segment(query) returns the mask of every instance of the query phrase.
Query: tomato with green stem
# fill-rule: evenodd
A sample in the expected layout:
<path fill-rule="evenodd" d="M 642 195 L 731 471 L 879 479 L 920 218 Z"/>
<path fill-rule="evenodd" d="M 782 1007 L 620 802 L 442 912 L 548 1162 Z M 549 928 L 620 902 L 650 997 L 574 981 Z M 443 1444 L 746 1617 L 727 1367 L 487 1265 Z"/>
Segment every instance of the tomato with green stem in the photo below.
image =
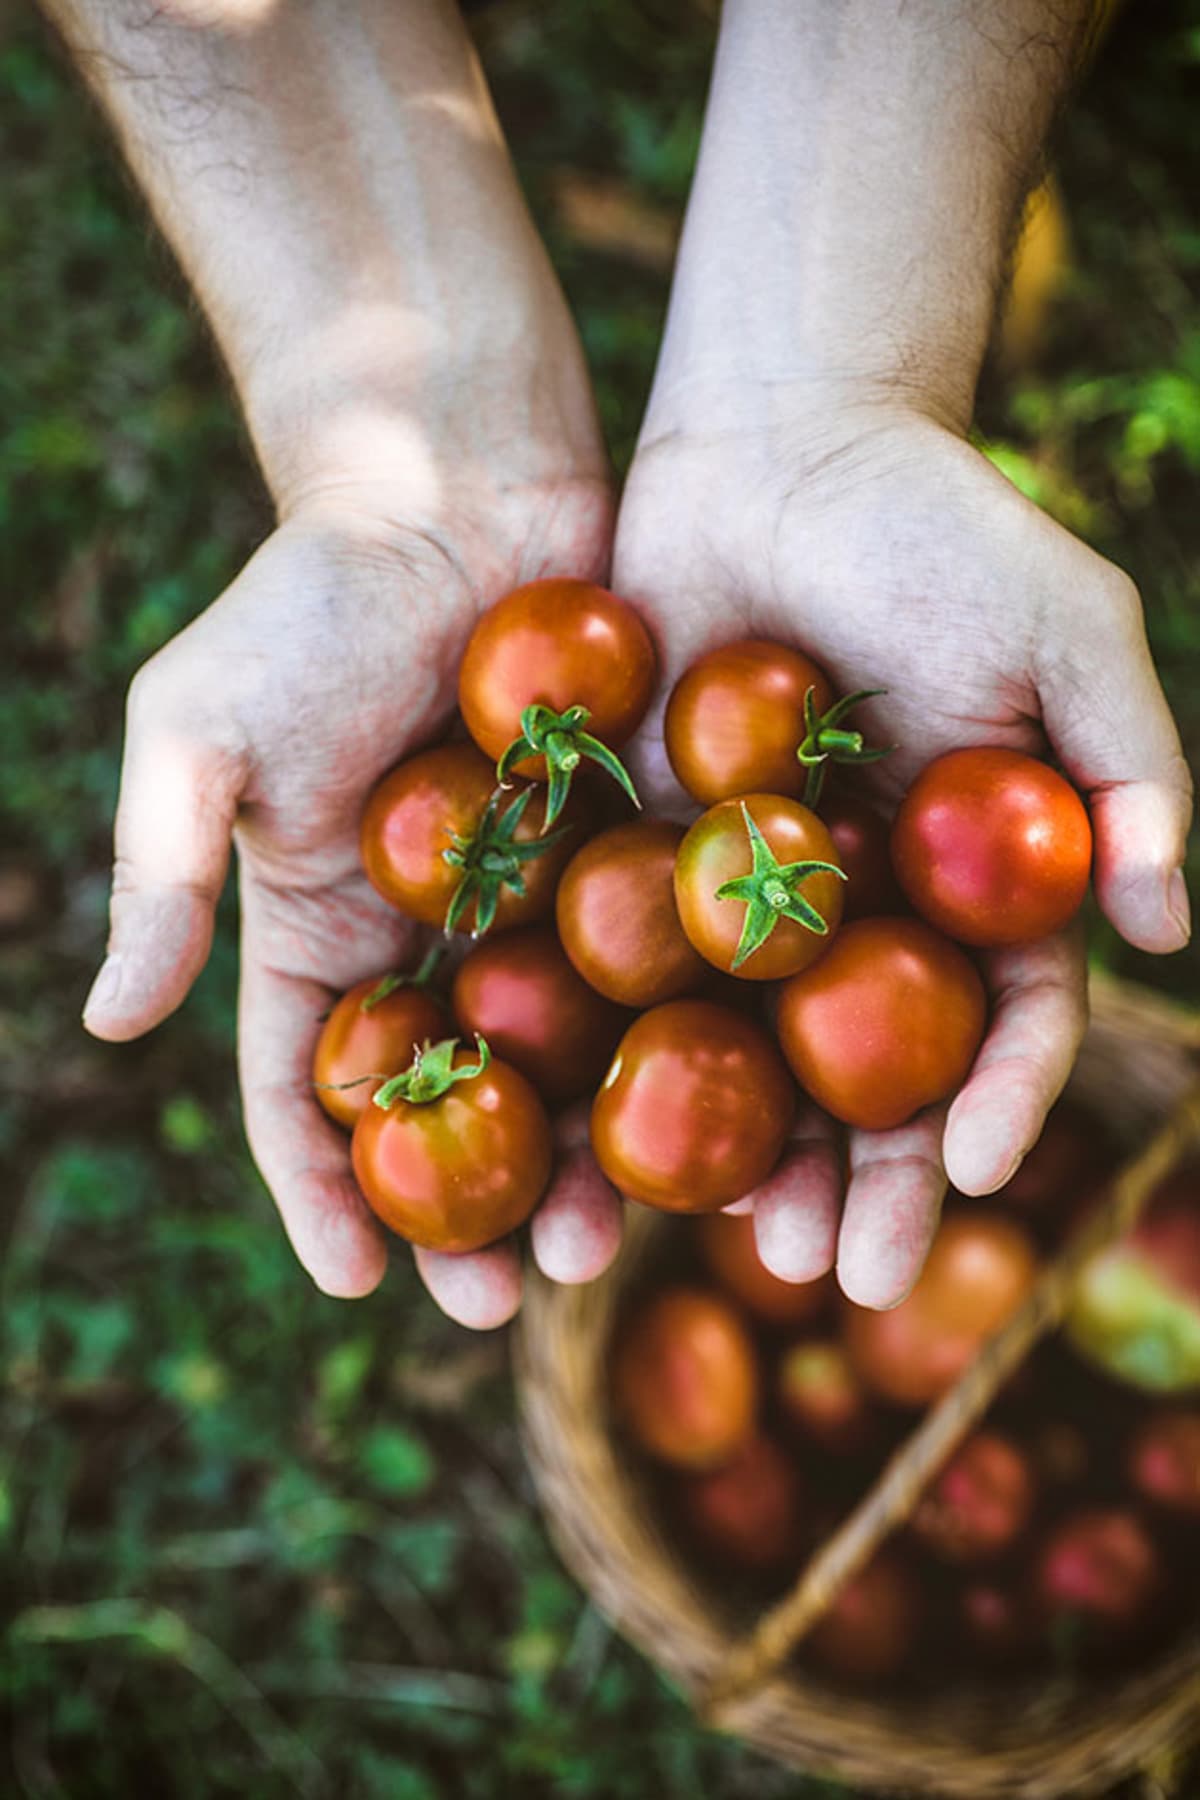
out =
<path fill-rule="evenodd" d="M 340 997 L 325 1019 L 314 1050 L 313 1079 L 316 1098 L 327 1114 L 341 1125 L 351 1130 L 379 1084 L 410 1064 L 417 1048 L 427 1040 L 437 1041 L 448 1033 L 449 1020 L 445 1009 L 427 985 L 440 955 L 440 945 L 412 975 L 395 973 L 363 979 Z"/>
<path fill-rule="evenodd" d="M 656 681 L 657 661 L 651 637 L 636 611 L 624 599 L 593 583 L 563 577 L 534 581 L 504 596 L 482 614 L 468 641 L 459 672 L 459 706 L 468 731 L 484 753 L 497 762 L 497 777 L 505 782 L 514 774 L 549 782 L 545 823 L 552 826 L 565 802 L 574 772 L 585 759 L 603 769 L 637 803 L 634 785 L 614 752 L 633 736 L 647 711 Z"/>
<path fill-rule="evenodd" d="M 981 949 L 1035 941 L 1063 928 L 1080 908 L 1087 889 L 1092 857 L 1092 827 L 1082 799 L 1061 774 L 1033 757 L 1009 749 L 974 747 L 949 752 L 929 764 L 913 783 L 897 811 L 891 838 L 892 864 L 904 892 L 920 915 L 955 940 Z"/>
<path fill-rule="evenodd" d="M 419 1049 L 409 1068 L 378 1089 L 356 1123 L 351 1149 L 354 1174 L 371 1208 L 389 1228 L 419 1247 L 457 1255 L 482 1248 L 521 1226 L 537 1205 L 548 1185 L 552 1159 L 551 1129 L 544 1107 L 532 1085 L 515 1068 L 491 1056 L 485 1040 L 478 1040 L 475 1057 L 449 1039 Z"/>
<path fill-rule="evenodd" d="M 771 1172 L 785 1144 L 794 1113 L 794 1088 L 770 1037 L 750 1019 L 727 1007 L 701 1000 L 678 1000 L 644 1012 L 625 1032 L 592 1108 L 591 1141 L 600 1168 L 617 1189 L 629 1197 L 662 1210 L 677 1212 L 713 1212 L 750 1192 Z"/>
<path fill-rule="evenodd" d="M 685 835 L 683 827 L 665 820 L 637 819 L 599 833 L 576 851 L 559 882 L 556 898 L 556 922 L 563 949 L 579 973 L 595 990 L 621 1005 L 647 1008 L 695 991 L 711 978 L 708 965 L 691 945 L 680 922 L 673 886 L 677 853 Z"/>
<path fill-rule="evenodd" d="M 786 1059 L 799 1084 L 822 1109 L 848 1125 L 872 1131 L 888 1130 L 906 1123 L 918 1111 L 956 1092 L 967 1076 L 984 1034 L 987 1001 L 981 976 L 964 952 L 919 919 L 867 918 L 844 925 L 820 961 L 785 982 L 777 998 L 776 1029 Z"/>
<path fill-rule="evenodd" d="M 467 1032 L 484 1036 L 494 1052 L 525 1075 L 548 1103 L 559 1105 L 594 1091 L 629 1020 L 630 1014 L 595 991 L 571 965 L 551 926 L 530 926 L 502 933 L 475 946 L 459 966 L 453 980 L 451 1002 L 457 1023 Z"/>
<path fill-rule="evenodd" d="M 682 927 L 693 947 L 714 967 L 748 980 L 778 980 L 801 971 L 823 953 L 841 921 L 844 877 L 830 834 L 815 814 L 798 802 L 779 795 L 754 793 L 713 806 L 691 825 L 678 852 L 674 877 L 676 902 Z"/>
<path fill-rule="evenodd" d="M 493 767 L 472 743 L 451 743 L 417 754 L 390 772 L 370 794 L 360 827 L 360 851 L 368 879 L 385 899 L 419 922 L 476 935 L 544 918 L 552 911 L 557 880 L 580 838 L 586 814 L 582 800 L 573 796 L 570 812 L 558 830 L 545 836 L 545 789 L 521 783 L 510 794 L 497 789 Z"/>

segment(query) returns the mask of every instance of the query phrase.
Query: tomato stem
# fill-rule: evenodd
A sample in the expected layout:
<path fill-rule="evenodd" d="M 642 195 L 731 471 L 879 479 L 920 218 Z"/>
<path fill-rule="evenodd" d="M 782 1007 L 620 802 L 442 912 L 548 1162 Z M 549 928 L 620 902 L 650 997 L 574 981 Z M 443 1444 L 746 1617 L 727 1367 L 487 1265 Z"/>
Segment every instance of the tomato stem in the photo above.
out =
<path fill-rule="evenodd" d="M 445 953 L 444 942 L 434 942 L 414 972 L 390 972 L 365 996 L 360 1004 L 360 1011 L 368 1014 L 392 993 L 403 986 L 426 990 L 431 984 Z"/>
<path fill-rule="evenodd" d="M 796 751 L 797 760 L 808 770 L 803 799 L 806 806 L 815 808 L 820 799 L 829 762 L 861 765 L 877 761 L 889 754 L 894 747 L 868 748 L 860 731 L 841 729 L 841 722 L 853 707 L 865 700 L 885 694 L 887 689 L 858 690 L 835 701 L 823 715 L 816 714 L 815 688 L 809 686 L 804 699 L 805 736 Z"/>
<path fill-rule="evenodd" d="M 805 881 L 817 873 L 831 873 L 846 881 L 845 873 L 837 864 L 816 860 L 780 864 L 743 801 L 740 805 L 751 844 L 752 873 L 723 883 L 715 892 L 715 898 L 741 901 L 746 909 L 742 932 L 730 970 L 735 973 L 769 938 L 781 918 L 788 917 L 818 935 L 828 935 L 828 923 L 816 907 L 798 891 Z"/>
<path fill-rule="evenodd" d="M 560 813 L 568 795 L 572 776 L 585 758 L 593 762 L 614 780 L 639 809 L 641 804 L 633 784 L 621 761 L 609 747 L 583 729 L 591 714 L 583 705 L 574 705 L 560 713 L 538 703 L 531 703 L 520 713 L 521 733 L 505 750 L 497 765 L 497 780 L 505 786 L 515 765 L 527 757 L 539 755 L 546 760 L 548 791 L 543 833 L 548 830 Z"/>
<path fill-rule="evenodd" d="M 468 837 L 451 834 L 451 845 L 441 853 L 447 863 L 464 871 L 447 908 L 444 930 L 447 937 L 455 931 L 472 902 L 476 906 L 472 938 L 482 937 L 493 924 L 502 892 L 507 887 L 520 897 L 526 893 L 522 866 L 542 855 L 574 828 L 568 823 L 549 835 L 522 842 L 514 836 L 535 790 L 527 785 L 502 812 L 501 807 L 509 790 L 500 787 L 492 794 L 475 833 Z"/>
<path fill-rule="evenodd" d="M 428 1104 L 440 1098 L 456 1083 L 471 1080 L 482 1074 L 492 1060 L 486 1040 L 476 1035 L 478 1062 L 454 1065 L 459 1039 L 447 1039 L 432 1045 L 428 1040 L 415 1050 L 413 1061 L 409 1068 L 386 1081 L 372 1097 L 373 1104 L 386 1111 L 399 1099 L 415 1105 Z"/>

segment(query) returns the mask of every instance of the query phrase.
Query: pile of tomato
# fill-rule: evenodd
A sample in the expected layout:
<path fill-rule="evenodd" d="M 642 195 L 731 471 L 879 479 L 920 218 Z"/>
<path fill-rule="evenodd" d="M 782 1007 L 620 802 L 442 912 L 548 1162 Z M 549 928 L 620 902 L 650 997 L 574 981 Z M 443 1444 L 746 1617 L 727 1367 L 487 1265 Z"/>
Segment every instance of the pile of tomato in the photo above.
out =
<path fill-rule="evenodd" d="M 909 1520 L 848 1584 L 802 1648 L 805 1665 L 842 1683 L 940 1692 L 957 1681 L 1078 1668 L 1108 1670 L 1136 1659 L 1200 1616 L 1200 1372 L 1184 1346 L 1200 1326 L 1200 1168 L 1192 1167 L 1163 1186 L 1137 1235 L 1106 1268 L 1104 1302 L 1080 1300 L 1067 1337 L 1044 1344 L 919 1497 Z M 1092 1203 L 1114 1164 L 1103 1123 L 1062 1103 L 1017 1177 L 986 1206 L 952 1196 L 924 1272 L 909 1298 L 889 1313 L 861 1309 L 837 1294 L 829 1277 L 799 1286 L 778 1281 L 758 1260 L 751 1217 L 716 1213 L 688 1226 L 673 1221 L 619 1318 L 609 1367 L 612 1408 L 669 1541 L 686 1556 L 724 1609 L 744 1601 L 747 1621 L 792 1581 L 804 1562 L 868 1490 L 926 1406 L 947 1392 L 984 1341 L 1026 1298 L 1044 1260 Z M 1138 1305 L 1158 1280 L 1159 1349 L 1131 1368 L 1116 1295 Z M 1105 1372 L 1139 1377 L 1141 1391 Z"/>
<path fill-rule="evenodd" d="M 362 864 L 379 893 L 413 920 L 471 941 L 445 992 L 430 969 L 368 978 L 339 1000 L 320 1033 L 314 1072 L 317 1095 L 333 1118 L 353 1130 L 352 1161 L 365 1198 L 388 1226 L 420 1246 L 452 1253 L 480 1248 L 518 1227 L 535 1208 L 551 1177 L 551 1111 L 592 1095 L 591 1142 L 600 1168 L 624 1196 L 671 1211 L 706 1213 L 740 1199 L 770 1174 L 788 1138 L 798 1087 L 846 1125 L 886 1130 L 955 1091 L 967 1075 L 986 1028 L 986 993 L 971 952 L 1056 931 L 1078 908 L 1088 883 L 1092 833 L 1078 794 L 1049 765 L 1005 749 L 959 749 L 928 765 L 903 800 L 890 830 L 855 785 L 858 769 L 886 752 L 866 746 L 850 715 L 869 692 L 836 697 L 826 673 L 797 649 L 753 639 L 710 650 L 682 675 L 665 706 L 665 752 L 699 815 L 688 825 L 643 814 L 619 753 L 645 719 L 658 680 L 654 645 L 635 608 L 600 586 L 567 579 L 536 581 L 504 597 L 479 618 L 458 671 L 462 735 L 410 757 L 371 793 L 361 824 Z"/>

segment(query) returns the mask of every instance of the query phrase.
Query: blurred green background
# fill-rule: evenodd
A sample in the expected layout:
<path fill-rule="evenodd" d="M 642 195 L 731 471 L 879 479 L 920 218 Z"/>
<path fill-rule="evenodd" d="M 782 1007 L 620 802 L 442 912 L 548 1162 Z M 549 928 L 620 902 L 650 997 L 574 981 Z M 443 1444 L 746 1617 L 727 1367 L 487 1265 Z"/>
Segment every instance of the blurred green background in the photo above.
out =
<path fill-rule="evenodd" d="M 83 1037 L 77 1016 L 102 944 L 123 693 L 136 666 L 212 597 L 269 527 L 266 501 L 206 334 L 71 72 L 32 13 L 0 4 L 0 571 L 0 1077 L 4 1258 L 0 1527 L 6 1601 L 0 1679 L 6 1722 L 0 1792 L 26 1796 L 481 1796 L 819 1796 L 833 1793 L 700 1731 L 649 1666 L 613 1639 L 547 1547 L 518 1450 L 503 1339 L 476 1340 L 440 1319 L 399 1256 L 381 1294 L 353 1306 L 323 1299 L 296 1269 L 241 1139 L 233 1073 L 234 906 L 227 900 L 211 965 L 182 1012 L 143 1044 L 110 1050 Z M 1195 6 L 1169 0 L 1122 16 L 1053 145 L 1071 252 L 1031 353 L 988 370 L 979 407 L 982 438 L 1011 478 L 1139 580 L 1159 665 L 1195 762 L 1200 726 L 1200 25 Z M 617 463 L 630 455 L 664 307 L 670 246 L 696 148 L 714 22 L 692 0 L 499 0 L 476 28 L 528 190 L 578 313 Z M 1095 928 L 1096 957 L 1138 978 L 1200 1000 L 1197 952 L 1154 965 Z M 1122 1791 L 1139 1797 L 1200 1792 L 1200 1773 L 1174 1767 Z"/>

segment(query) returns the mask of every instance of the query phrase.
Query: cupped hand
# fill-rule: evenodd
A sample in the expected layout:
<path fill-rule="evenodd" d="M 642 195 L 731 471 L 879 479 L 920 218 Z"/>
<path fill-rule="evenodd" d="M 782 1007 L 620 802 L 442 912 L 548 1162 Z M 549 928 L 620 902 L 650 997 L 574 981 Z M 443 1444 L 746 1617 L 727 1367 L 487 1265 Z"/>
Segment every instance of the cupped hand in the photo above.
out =
<path fill-rule="evenodd" d="M 180 1004 L 207 959 L 231 841 L 238 847 L 241 903 L 240 1072 L 248 1139 L 300 1260 L 318 1286 L 333 1296 L 362 1296 L 380 1283 L 387 1259 L 384 1235 L 351 1176 L 347 1138 L 327 1120 L 313 1098 L 310 1064 L 321 1017 L 334 997 L 359 978 L 408 962 L 415 953 L 411 927 L 373 892 L 360 868 L 357 829 L 366 793 L 388 767 L 444 730 L 454 708 L 458 659 L 479 607 L 518 583 L 552 571 L 601 576 L 610 548 L 611 504 L 602 468 L 522 486 L 472 479 L 464 457 L 441 505 L 405 508 L 398 501 L 412 470 L 354 488 L 330 484 L 300 501 L 223 595 L 139 672 L 131 688 L 118 815 L 109 951 L 86 1006 L 85 1023 L 96 1036 L 123 1041 L 149 1030 Z M 556 1279 L 587 1280 L 615 1254 L 621 1225 L 615 1195 L 579 1148 L 577 1119 L 561 1126 L 558 1170 L 533 1232 L 535 1255 Z M 521 1276 L 515 1247 L 508 1241 L 472 1257 L 417 1256 L 426 1284 L 452 1316 L 477 1328 L 501 1323 L 519 1303 Z"/>
<path fill-rule="evenodd" d="M 797 643 L 828 669 L 837 689 L 886 688 L 855 717 L 872 743 L 897 746 L 870 774 L 872 787 L 889 808 L 931 758 L 961 744 L 1000 745 L 1056 757 L 1088 801 L 1095 834 L 1094 888 L 1101 908 L 1123 937 L 1145 951 L 1171 952 L 1186 943 L 1191 926 L 1181 867 L 1191 812 L 1190 776 L 1148 652 L 1138 594 L 1129 579 L 1030 504 L 972 446 L 937 422 L 899 406 L 835 404 L 819 392 L 778 389 L 757 397 L 687 394 L 686 421 L 651 416 L 628 481 L 617 528 L 614 586 L 641 607 L 660 638 L 667 686 L 711 644 L 751 635 Z M 1031 1147 L 1069 1073 L 1087 1020 L 1083 937 L 1074 929 L 1039 943 L 983 955 L 992 1022 L 969 1079 L 956 1098 L 890 1133 L 851 1132 L 845 1194 L 828 1122 L 806 1113 L 790 1153 L 754 1204 L 763 1260 L 785 1279 L 811 1279 L 834 1264 L 849 1297 L 876 1308 L 897 1304 L 915 1281 L 935 1229 L 947 1179 L 969 1196 L 999 1189 Z M 681 800 L 661 748 L 661 713 L 644 733 L 637 775 L 648 796 L 668 811 Z"/>

